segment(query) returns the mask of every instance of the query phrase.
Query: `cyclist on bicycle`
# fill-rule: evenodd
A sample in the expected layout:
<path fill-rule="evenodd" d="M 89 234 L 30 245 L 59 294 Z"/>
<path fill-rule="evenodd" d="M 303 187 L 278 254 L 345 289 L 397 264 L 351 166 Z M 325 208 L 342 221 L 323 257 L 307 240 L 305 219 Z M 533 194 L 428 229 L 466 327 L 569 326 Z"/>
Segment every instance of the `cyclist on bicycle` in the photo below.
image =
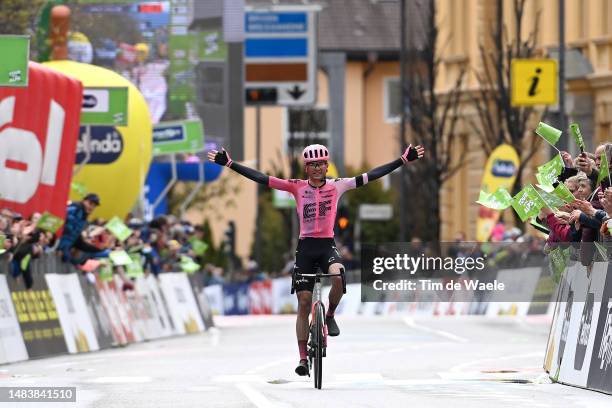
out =
<path fill-rule="evenodd" d="M 209 160 L 228 167 L 247 178 L 271 188 L 291 192 L 296 201 L 298 216 L 300 220 L 300 236 L 296 251 L 294 272 L 313 273 L 318 265 L 324 273 L 338 274 L 344 271 L 342 260 L 335 246 L 333 229 L 335 221 L 338 201 L 344 192 L 364 185 L 390 173 L 404 164 L 423 157 L 425 150 L 421 145 L 413 148 L 411 144 L 398 159 L 355 177 L 348 178 L 326 179 L 329 155 L 328 148 L 319 144 L 306 146 L 303 152 L 306 180 L 291 179 L 285 180 L 270 176 L 232 161 L 225 149 L 220 152 L 215 150 L 208 152 Z M 296 373 L 301 376 L 308 375 L 307 346 L 309 327 L 308 319 L 311 309 L 314 278 L 302 278 L 294 280 L 298 301 L 298 309 L 296 325 L 296 332 L 300 358 Z M 336 275 L 332 280 L 332 287 L 329 294 L 329 306 L 325 316 L 329 336 L 337 336 L 341 333 L 333 315 L 343 293 L 342 278 Z"/>

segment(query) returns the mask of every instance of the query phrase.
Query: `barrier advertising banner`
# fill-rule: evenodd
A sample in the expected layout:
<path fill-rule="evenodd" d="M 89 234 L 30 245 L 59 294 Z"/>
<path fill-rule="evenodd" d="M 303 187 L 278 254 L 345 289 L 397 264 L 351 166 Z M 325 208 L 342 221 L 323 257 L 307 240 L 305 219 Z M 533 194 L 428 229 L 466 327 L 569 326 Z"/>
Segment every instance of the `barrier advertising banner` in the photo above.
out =
<path fill-rule="evenodd" d="M 100 349 L 106 349 L 112 347 L 114 341 L 113 332 L 113 325 L 110 317 L 105 308 L 101 297 L 98 291 L 96 281 L 100 278 L 95 274 L 91 273 L 89 279 L 84 275 L 79 275 L 79 279 L 82 292 L 86 302 L 87 308 L 95 333 Z M 88 280 L 93 278 L 93 281 Z"/>
<path fill-rule="evenodd" d="M 153 275 L 149 275 L 144 279 L 149 289 L 148 295 L 151 303 L 155 308 L 159 320 L 160 330 L 160 336 L 165 337 L 170 336 L 178 332 L 175 328 L 171 319 L 168 305 L 159 286 L 158 280 Z"/>
<path fill-rule="evenodd" d="M 178 333 L 182 334 L 189 333 L 196 333 L 204 330 L 204 325 L 201 318 L 199 310 L 186 274 L 177 272 L 175 273 L 163 273 L 159 275 L 160 288 L 169 306 L 170 316 Z"/>
<path fill-rule="evenodd" d="M 249 285 L 245 283 L 234 283 L 230 284 L 223 284 L 223 291 L 224 313 L 226 315 L 245 315 L 249 313 L 249 297 L 248 293 L 249 289 Z"/>
<path fill-rule="evenodd" d="M 577 271 L 573 286 L 575 300 L 572 305 L 571 319 L 564 348 L 565 352 L 561 365 L 558 381 L 565 383 L 586 387 L 595 335 L 603 293 L 608 265 L 602 262 L 595 262 L 589 273 L 586 266 L 577 265 Z"/>
<path fill-rule="evenodd" d="M 0 364 L 26 360 L 28 359 L 28 355 L 12 300 L 5 275 L 0 275 Z"/>
<path fill-rule="evenodd" d="M 209 301 L 204 290 L 203 275 L 199 273 L 194 274 L 189 274 L 188 277 L 194 293 L 206 330 L 207 329 L 214 326 L 212 310 L 210 306 Z"/>
<path fill-rule="evenodd" d="M 68 351 L 53 297 L 42 274 L 33 274 L 33 285 L 31 291 L 27 291 L 22 282 L 11 278 L 7 281 L 11 292 L 11 296 L 28 354 L 30 358 L 62 354 Z"/>
<path fill-rule="evenodd" d="M 265 281 L 255 282 L 251 283 L 248 289 L 249 305 L 249 314 L 272 314 L 272 308 L 273 299 L 272 292 L 272 280 L 267 280 Z"/>
<path fill-rule="evenodd" d="M 297 298 L 295 294 L 291 294 L 291 285 L 292 281 L 291 277 L 275 278 L 272 283 L 273 305 L 273 314 L 282 314 L 295 313 L 297 310 Z"/>
<path fill-rule="evenodd" d="M 78 353 L 99 350 L 99 347 L 95 333 L 80 286 L 77 275 L 73 273 L 64 275 L 54 274 L 45 274 L 46 281 L 54 300 L 68 350 L 71 353 Z"/>
<path fill-rule="evenodd" d="M 47 212 L 64 219 L 76 149 L 82 96 L 82 85 L 80 81 L 47 68 L 34 62 L 29 62 L 29 86 L 21 88 L 0 86 L 0 208 L 8 208 L 20 213 L 25 219 L 35 212 Z"/>
<path fill-rule="evenodd" d="M 119 311 L 116 304 L 117 300 L 114 293 L 110 289 L 108 282 L 104 281 L 96 274 L 96 281 L 95 283 L 97 292 L 99 296 L 102 307 L 108 316 L 113 340 L 113 345 L 124 345 L 128 343 L 128 339 L 121 323 Z"/>
<path fill-rule="evenodd" d="M 217 284 L 205 287 L 204 292 L 208 300 L 213 315 L 224 315 L 223 290 L 222 285 Z"/>
<path fill-rule="evenodd" d="M 588 388 L 601 391 L 608 393 L 612 393 L 612 266 L 607 267 L 607 277 L 602 295 L 600 307 L 598 313 L 594 311 L 593 324 L 596 328 L 596 331 L 593 342 L 593 347 L 587 384 Z"/>

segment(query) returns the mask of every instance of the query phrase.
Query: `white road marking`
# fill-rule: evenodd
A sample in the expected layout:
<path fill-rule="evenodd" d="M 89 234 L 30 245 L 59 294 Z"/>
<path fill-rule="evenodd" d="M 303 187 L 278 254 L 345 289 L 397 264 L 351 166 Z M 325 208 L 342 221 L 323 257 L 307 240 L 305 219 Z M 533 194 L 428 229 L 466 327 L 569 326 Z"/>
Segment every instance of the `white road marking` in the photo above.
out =
<path fill-rule="evenodd" d="M 544 357 L 544 351 L 536 351 L 538 352 L 533 352 L 521 354 L 506 356 L 502 357 L 488 358 L 476 360 L 471 361 L 454 366 L 449 369 L 449 372 L 458 372 L 463 371 L 464 368 L 483 363 L 502 361 L 522 358 L 539 356 Z"/>
<path fill-rule="evenodd" d="M 247 383 L 239 383 L 235 386 L 258 408 L 270 408 L 277 407 L 278 405 L 269 400 L 266 396 L 257 390 Z M 283 406 L 291 406 L 284 403 Z"/>
<path fill-rule="evenodd" d="M 85 380 L 87 381 L 83 381 L 87 383 L 102 384 L 125 383 L 145 383 L 152 382 L 152 377 L 144 376 L 115 376 L 113 377 L 101 377 Z"/>
<path fill-rule="evenodd" d="M 404 322 L 410 327 L 422 331 L 430 333 L 453 340 L 459 342 L 464 343 L 468 342 L 468 339 L 461 337 L 445 331 L 435 329 L 428 327 L 415 323 L 411 317 L 404 317 Z"/>

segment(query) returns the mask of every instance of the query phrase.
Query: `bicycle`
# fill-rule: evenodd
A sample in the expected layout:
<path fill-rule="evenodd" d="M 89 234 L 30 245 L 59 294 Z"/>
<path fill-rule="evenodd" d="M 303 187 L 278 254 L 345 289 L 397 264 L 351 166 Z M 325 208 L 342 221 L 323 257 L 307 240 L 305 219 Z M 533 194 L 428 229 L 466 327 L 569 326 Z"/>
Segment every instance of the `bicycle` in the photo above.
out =
<path fill-rule="evenodd" d="M 291 294 L 295 292 L 294 284 L 296 275 L 297 277 L 315 278 L 315 284 L 313 290 L 312 309 L 311 307 L 308 347 L 309 374 L 314 365 L 314 387 L 321 390 L 322 384 L 322 358 L 326 357 L 327 339 L 327 326 L 325 322 L 325 307 L 321 299 L 321 278 L 326 277 L 341 276 L 343 288 L 343 293 L 346 293 L 346 279 L 343 271 L 335 274 L 324 274 L 320 272 L 313 274 L 295 272 L 292 277 L 292 285 Z"/>

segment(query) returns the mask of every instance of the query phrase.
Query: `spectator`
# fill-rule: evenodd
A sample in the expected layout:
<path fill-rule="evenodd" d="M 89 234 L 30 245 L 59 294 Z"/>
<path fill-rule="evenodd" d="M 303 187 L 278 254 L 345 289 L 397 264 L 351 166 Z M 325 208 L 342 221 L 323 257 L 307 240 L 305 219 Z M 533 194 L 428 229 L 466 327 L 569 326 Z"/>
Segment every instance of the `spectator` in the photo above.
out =
<path fill-rule="evenodd" d="M 62 260 L 65 262 L 70 262 L 74 264 L 83 264 L 88 258 L 107 257 L 110 251 L 105 251 L 85 241 L 82 233 L 87 225 L 87 218 L 100 203 L 100 200 L 97 194 L 90 193 L 80 202 L 74 202 L 68 206 L 64 227 L 63 234 L 60 240 L 58 249 L 62 254 Z M 73 256 L 74 249 L 84 253 L 78 256 Z"/>

